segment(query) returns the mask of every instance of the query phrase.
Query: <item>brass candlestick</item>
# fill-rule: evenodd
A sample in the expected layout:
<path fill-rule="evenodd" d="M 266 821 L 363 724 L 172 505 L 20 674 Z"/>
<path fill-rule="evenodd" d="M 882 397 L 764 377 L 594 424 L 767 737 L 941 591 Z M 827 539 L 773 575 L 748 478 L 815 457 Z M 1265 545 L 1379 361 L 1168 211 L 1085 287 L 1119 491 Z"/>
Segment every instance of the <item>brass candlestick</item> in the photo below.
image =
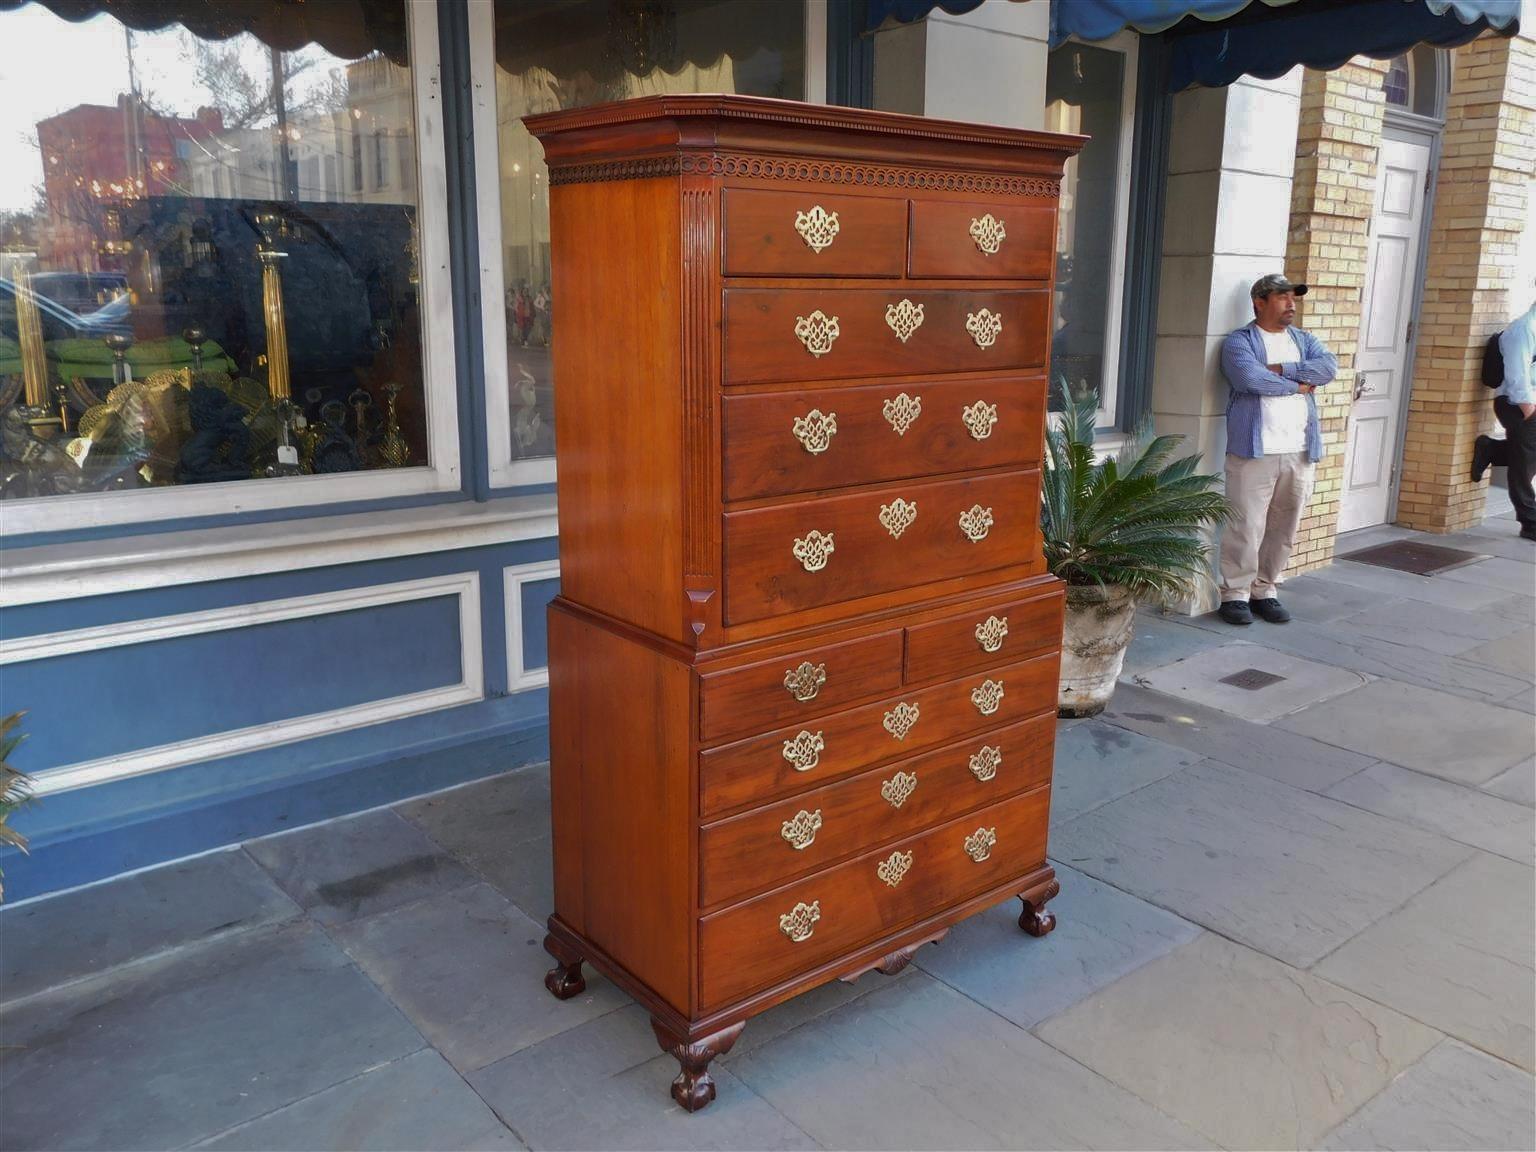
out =
<path fill-rule="evenodd" d="M 291 394 L 286 326 L 279 261 L 288 255 L 278 247 L 277 240 L 286 233 L 281 221 L 275 214 L 261 214 L 255 220 L 261 235 L 257 250 L 262 269 L 263 307 L 267 341 L 266 364 L 268 371 L 268 392 L 274 400 L 287 399 Z"/>
<path fill-rule="evenodd" d="M 379 459 L 388 467 L 396 468 L 408 466 L 410 458 L 410 447 L 400 432 L 397 411 L 397 397 L 402 389 L 398 383 L 390 382 L 383 387 L 387 397 L 385 423 L 385 432 L 377 450 Z"/>
<path fill-rule="evenodd" d="M 31 284 L 37 254 L 29 251 L 0 252 L 0 268 L 13 285 L 22 368 L 25 404 L 28 408 L 43 409 L 47 407 L 49 395 L 46 355 L 40 313 Z"/>

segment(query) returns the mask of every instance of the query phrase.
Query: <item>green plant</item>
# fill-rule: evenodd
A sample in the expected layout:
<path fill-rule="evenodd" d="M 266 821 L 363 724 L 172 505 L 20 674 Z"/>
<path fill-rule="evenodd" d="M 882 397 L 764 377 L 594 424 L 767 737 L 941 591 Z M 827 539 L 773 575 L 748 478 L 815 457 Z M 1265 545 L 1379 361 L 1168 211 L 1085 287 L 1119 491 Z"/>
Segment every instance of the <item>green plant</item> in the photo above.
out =
<path fill-rule="evenodd" d="M 1046 433 L 1046 468 L 1042 470 L 1042 524 L 1045 554 L 1050 570 L 1069 585 L 1126 586 L 1137 594 L 1151 592 L 1170 597 L 1186 593 L 1208 575 L 1207 544 L 1201 529 L 1227 519 L 1229 506 L 1217 487 L 1220 476 L 1198 473 L 1199 455 L 1173 458 L 1183 436 L 1150 436 L 1145 429 L 1115 456 L 1095 461 L 1094 430 L 1098 399 L 1096 391 L 1074 397 L 1062 381 L 1059 386 L 1065 408 Z"/>
<path fill-rule="evenodd" d="M 14 713 L 0 720 L 0 843 L 12 845 L 25 853 L 27 849 L 27 838 L 8 825 L 10 815 L 32 799 L 32 778 L 9 764 L 10 756 L 26 737 L 17 730 L 25 713 Z M 0 899 L 3 899 L 3 884 L 0 884 Z"/>

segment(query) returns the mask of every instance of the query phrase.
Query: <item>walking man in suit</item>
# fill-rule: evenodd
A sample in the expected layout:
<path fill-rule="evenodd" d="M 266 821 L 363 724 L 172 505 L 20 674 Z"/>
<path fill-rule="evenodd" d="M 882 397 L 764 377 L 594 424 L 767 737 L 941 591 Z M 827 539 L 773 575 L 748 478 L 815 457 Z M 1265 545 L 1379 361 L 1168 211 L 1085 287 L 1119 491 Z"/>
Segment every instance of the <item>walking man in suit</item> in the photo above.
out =
<path fill-rule="evenodd" d="M 1479 436 L 1475 444 L 1472 480 L 1479 481 L 1489 466 L 1507 466 L 1508 493 L 1520 525 L 1519 536 L 1528 540 L 1536 540 L 1536 496 L 1532 480 L 1536 470 L 1536 302 L 1505 330 L 1498 341 L 1505 375 L 1493 401 L 1495 416 L 1506 431 L 1506 440 L 1496 441 L 1487 436 Z"/>

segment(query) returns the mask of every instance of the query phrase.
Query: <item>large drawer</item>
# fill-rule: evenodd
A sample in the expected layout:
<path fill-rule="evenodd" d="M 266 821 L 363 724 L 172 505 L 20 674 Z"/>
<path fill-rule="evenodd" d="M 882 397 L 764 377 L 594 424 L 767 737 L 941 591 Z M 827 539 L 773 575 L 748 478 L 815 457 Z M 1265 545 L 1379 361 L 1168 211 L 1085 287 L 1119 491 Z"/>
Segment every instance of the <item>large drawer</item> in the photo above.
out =
<path fill-rule="evenodd" d="M 1039 472 L 1032 470 L 945 481 L 901 484 L 854 494 L 724 513 L 724 618 L 729 625 L 971 574 L 1036 563 L 1041 557 L 1038 528 Z"/>
<path fill-rule="evenodd" d="M 909 272 L 913 277 L 1049 279 L 1056 245 L 1054 205 L 1026 205 L 977 202 L 915 201 L 912 205 Z"/>
<path fill-rule="evenodd" d="M 936 752 L 909 758 L 700 829 L 700 901 L 706 907 L 736 901 L 900 837 L 908 836 L 1012 795 L 1051 782 L 1055 715 L 1049 714 L 952 744 Z"/>
<path fill-rule="evenodd" d="M 785 192 L 727 188 L 722 195 L 722 273 L 727 276 L 787 276 L 900 277 L 905 261 L 907 209 L 906 199 L 829 195 L 813 192 Z"/>
<path fill-rule="evenodd" d="M 1045 400 L 1045 380 L 1036 377 L 812 388 L 786 392 L 726 395 L 723 402 L 724 498 L 729 501 L 997 467 L 1034 465 L 1040 462 Z"/>
<path fill-rule="evenodd" d="M 1059 648 L 1062 641 L 1064 585 L 1054 582 L 1033 595 L 999 603 L 982 602 L 964 612 L 906 629 L 905 682 L 922 683 L 992 666 L 1003 660 L 1018 660 L 1040 652 Z"/>
<path fill-rule="evenodd" d="M 700 811 L 705 820 L 735 808 L 775 801 L 860 771 L 1046 712 L 1056 712 L 1059 654 L 1054 653 L 894 696 L 881 701 L 700 753 Z"/>
<path fill-rule="evenodd" d="M 1044 865 L 1050 789 L 1041 788 L 963 817 L 924 834 L 868 854 L 777 891 L 700 919 L 699 970 L 701 1008 L 709 1012 L 793 975 L 811 970 L 879 937 L 938 914 L 977 895 L 1028 875 Z"/>
<path fill-rule="evenodd" d="M 881 288 L 843 288 L 725 289 L 724 383 L 729 384 L 840 379 L 900 374 L 1013 371 L 1044 367 L 1047 347 L 1048 294 L 1042 290 L 920 290 L 899 284 Z"/>
<path fill-rule="evenodd" d="M 700 674 L 700 738 L 707 743 L 731 735 L 799 722 L 894 692 L 901 686 L 904 640 L 900 629 L 839 644 L 807 649 L 794 654 L 723 671 Z"/>

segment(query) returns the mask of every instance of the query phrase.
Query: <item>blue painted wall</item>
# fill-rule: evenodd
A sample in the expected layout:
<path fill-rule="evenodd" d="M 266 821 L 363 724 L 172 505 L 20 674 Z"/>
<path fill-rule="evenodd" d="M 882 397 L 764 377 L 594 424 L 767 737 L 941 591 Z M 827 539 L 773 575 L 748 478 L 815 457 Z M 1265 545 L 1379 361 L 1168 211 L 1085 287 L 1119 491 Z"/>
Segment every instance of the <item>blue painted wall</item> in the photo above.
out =
<path fill-rule="evenodd" d="M 527 582 L 521 587 L 522 658 L 524 670 L 542 667 L 547 663 L 547 606 L 559 591 L 559 578 Z"/>

